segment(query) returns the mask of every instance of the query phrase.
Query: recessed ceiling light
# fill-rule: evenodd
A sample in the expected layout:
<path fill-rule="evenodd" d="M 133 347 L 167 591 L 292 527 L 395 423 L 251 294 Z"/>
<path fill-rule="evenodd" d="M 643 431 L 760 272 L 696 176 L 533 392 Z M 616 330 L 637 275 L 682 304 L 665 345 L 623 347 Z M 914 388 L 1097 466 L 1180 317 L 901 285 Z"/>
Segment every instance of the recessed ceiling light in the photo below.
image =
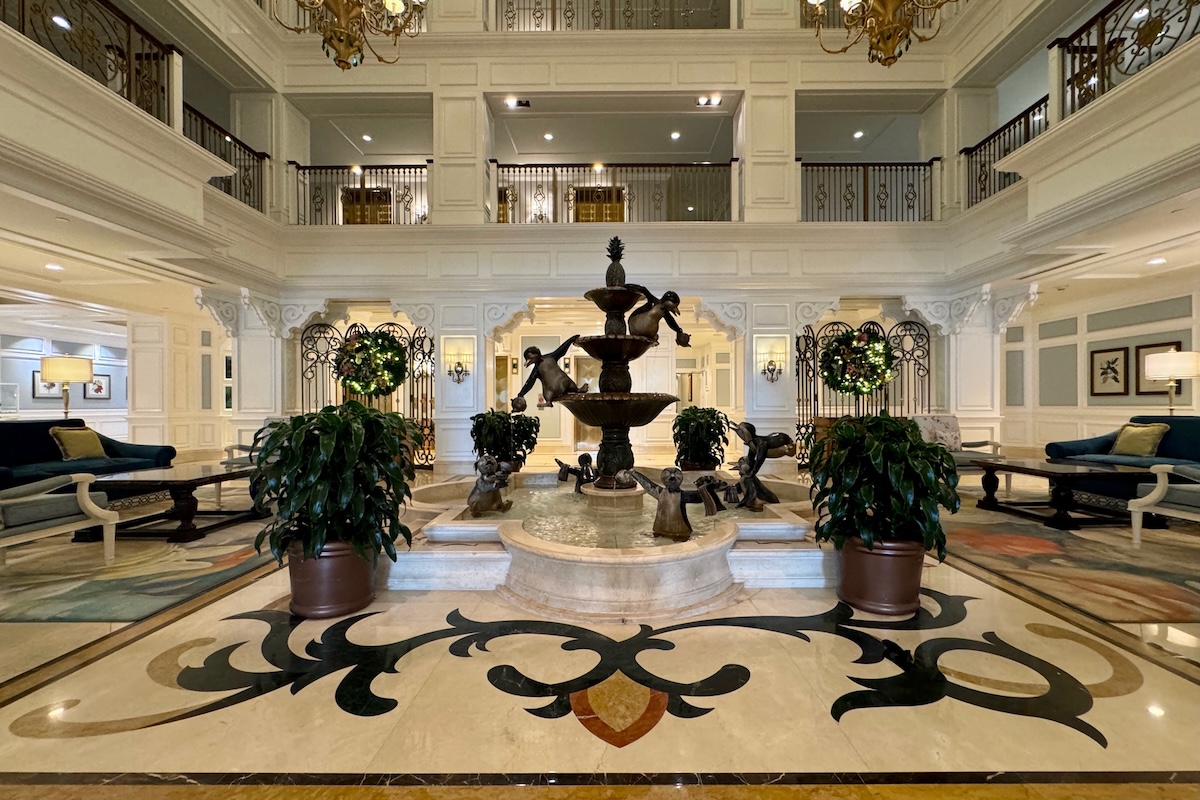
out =
<path fill-rule="evenodd" d="M 1157 257 L 1149 260 L 1146 264 L 1154 266 L 1162 265 L 1167 263 L 1167 259 L 1161 257 Z"/>
<path fill-rule="evenodd" d="M 65 30 L 71 30 L 71 24 L 68 19 L 60 15 L 55 15 L 50 20 L 57 26 Z"/>
<path fill-rule="evenodd" d="M 692 206 L 687 206 L 687 210 L 688 212 L 692 212 L 694 211 L 694 207 Z"/>
<path fill-rule="evenodd" d="M 554 139 L 554 135 L 551 133 L 545 133 L 543 138 L 548 141 L 550 141 Z"/>
<path fill-rule="evenodd" d="M 859 130 L 854 133 L 853 136 L 854 139 L 860 139 L 864 137 L 864 131 Z"/>
<path fill-rule="evenodd" d="M 720 95 L 713 95 L 709 96 L 701 96 L 697 98 L 696 105 L 701 107 L 710 106 L 719 106 L 721 103 L 721 99 Z"/>
<path fill-rule="evenodd" d="M 62 271 L 65 269 L 62 265 L 55 263 L 47 263 L 44 268 L 51 271 Z"/>
<path fill-rule="evenodd" d="M 709 103 L 709 98 L 704 96 L 697 98 L 697 103 L 696 101 L 697 106 L 707 106 Z"/>
<path fill-rule="evenodd" d="M 599 172 L 604 170 L 604 164 L 597 162 L 593 166 L 594 171 Z"/>
<path fill-rule="evenodd" d="M 681 136 L 680 132 L 675 131 L 670 134 L 670 138 L 673 140 L 678 140 Z"/>
<path fill-rule="evenodd" d="M 70 222 L 69 218 L 61 216 L 57 216 L 55 219 L 59 222 L 66 223 Z"/>
<path fill-rule="evenodd" d="M 1164 716 L 1165 712 L 1163 708 L 1157 705 L 1152 705 L 1147 708 L 1147 710 L 1150 714 L 1155 717 L 1160 718 Z"/>
<path fill-rule="evenodd" d="M 518 99 L 514 97 L 510 97 L 505 100 L 505 105 L 509 108 L 517 108 Z"/>
<path fill-rule="evenodd" d="M 364 142 L 371 142 L 373 137 L 369 134 L 365 134 L 361 137 Z"/>

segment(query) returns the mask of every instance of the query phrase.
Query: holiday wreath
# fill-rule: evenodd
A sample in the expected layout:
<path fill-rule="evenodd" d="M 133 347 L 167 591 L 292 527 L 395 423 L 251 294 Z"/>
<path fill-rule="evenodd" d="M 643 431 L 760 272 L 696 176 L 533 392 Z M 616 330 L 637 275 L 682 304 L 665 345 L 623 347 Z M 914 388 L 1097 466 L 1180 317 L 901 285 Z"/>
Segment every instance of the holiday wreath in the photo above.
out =
<path fill-rule="evenodd" d="M 893 380 L 894 354 L 883 337 L 866 331 L 849 330 L 833 338 L 821 353 L 819 366 L 821 377 L 829 388 L 839 392 L 857 395 L 867 395 Z"/>
<path fill-rule="evenodd" d="M 382 331 L 371 333 L 362 333 L 348 337 L 339 349 L 334 361 L 334 367 L 339 383 L 354 394 L 369 397 L 383 396 L 391 393 L 407 378 L 407 357 L 404 349 L 395 335 Z"/>

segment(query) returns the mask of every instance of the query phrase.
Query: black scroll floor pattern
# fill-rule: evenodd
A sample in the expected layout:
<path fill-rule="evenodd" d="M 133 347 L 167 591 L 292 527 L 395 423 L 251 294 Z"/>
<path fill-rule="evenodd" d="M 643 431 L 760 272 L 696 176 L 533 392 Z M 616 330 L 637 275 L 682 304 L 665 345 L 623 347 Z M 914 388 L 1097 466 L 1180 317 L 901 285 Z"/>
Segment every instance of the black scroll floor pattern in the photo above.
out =
<path fill-rule="evenodd" d="M 187 650 L 213 642 L 210 638 L 182 644 L 157 657 L 148 670 L 161 683 L 193 692 L 234 692 L 217 700 L 170 712 L 105 721 L 73 722 L 63 713 L 80 703 L 74 699 L 28 712 L 9 725 L 15 735 L 34 738 L 73 738 L 143 729 L 205 715 L 241 704 L 287 687 L 293 695 L 327 676 L 350 668 L 335 689 L 335 701 L 344 712 L 363 717 L 382 715 L 397 709 L 397 700 L 375 694 L 370 686 L 378 675 L 396 673 L 401 660 L 416 649 L 448 639 L 450 654 L 467 659 L 501 637 L 528 635 L 560 638 L 564 651 L 590 650 L 600 658 L 595 668 L 561 683 L 545 683 L 531 678 L 514 665 L 493 666 L 486 674 L 492 686 L 511 695 L 550 701 L 527 710 L 534 716 L 554 720 L 572 712 L 572 699 L 618 674 L 666 699 L 666 711 L 679 719 L 697 718 L 714 710 L 691 701 L 734 693 L 752 679 L 749 667 L 728 663 L 702 680 L 687 684 L 668 680 L 642 667 L 637 656 L 647 650 L 673 651 L 670 634 L 693 629 L 736 628 L 775 632 L 809 642 L 811 634 L 830 634 L 852 642 L 861 650 L 853 664 L 877 664 L 887 660 L 900 668 L 897 675 L 872 679 L 848 677 L 864 689 L 840 696 L 829 709 L 835 721 L 854 710 L 890 707 L 916 707 L 948 698 L 1002 713 L 1043 719 L 1064 725 L 1107 747 L 1106 736 L 1080 718 L 1092 708 L 1093 698 L 1084 684 L 1055 665 L 1009 644 L 994 633 L 984 633 L 981 641 L 949 637 L 926 640 L 911 653 L 871 632 L 946 629 L 965 621 L 970 598 L 924 589 L 923 594 L 938 604 L 937 614 L 923 608 L 909 619 L 897 621 L 856 620 L 852 609 L 841 602 L 826 612 L 809 616 L 753 616 L 698 620 L 657 628 L 642 624 L 638 633 L 620 641 L 577 625 L 539 620 L 472 621 L 455 610 L 447 616 L 448 627 L 384 645 L 363 645 L 348 641 L 351 628 L 379 612 L 356 615 L 333 624 L 297 654 L 287 645 L 290 635 L 303 620 L 280 611 L 260 610 L 228 618 L 260 620 L 270 626 L 259 647 L 274 671 L 246 671 L 231 665 L 232 654 L 249 642 L 235 643 L 211 653 L 199 667 L 178 667 L 178 658 Z M 977 652 L 1020 664 L 1041 676 L 1046 685 L 1024 697 L 989 693 L 949 680 L 937 665 L 940 658 L 957 650 Z"/>

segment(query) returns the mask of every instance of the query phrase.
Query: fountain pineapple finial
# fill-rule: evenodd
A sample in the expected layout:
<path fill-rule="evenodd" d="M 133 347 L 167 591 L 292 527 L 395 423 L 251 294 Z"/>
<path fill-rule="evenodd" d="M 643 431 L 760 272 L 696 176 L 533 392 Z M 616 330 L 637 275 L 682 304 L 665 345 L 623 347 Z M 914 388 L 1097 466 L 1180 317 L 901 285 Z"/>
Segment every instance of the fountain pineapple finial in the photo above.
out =
<path fill-rule="evenodd" d="M 606 273 L 606 287 L 623 287 L 626 281 L 625 272 L 621 260 L 625 248 L 619 237 L 615 236 L 610 239 L 607 249 L 607 253 L 611 260 Z"/>

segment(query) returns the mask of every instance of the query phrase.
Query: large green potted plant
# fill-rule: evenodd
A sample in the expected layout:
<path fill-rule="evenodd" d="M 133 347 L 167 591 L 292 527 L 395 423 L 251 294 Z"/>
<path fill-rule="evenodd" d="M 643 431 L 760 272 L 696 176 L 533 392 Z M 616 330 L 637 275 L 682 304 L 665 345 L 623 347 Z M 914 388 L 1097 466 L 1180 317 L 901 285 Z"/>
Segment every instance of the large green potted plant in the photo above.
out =
<path fill-rule="evenodd" d="M 672 429 L 674 442 L 677 452 L 675 463 L 683 470 L 706 470 L 718 468 L 724 457 L 724 446 L 728 444 L 728 431 L 730 424 L 726 415 L 714 408 L 700 407 L 690 407 L 682 410 L 675 418 Z"/>
<path fill-rule="evenodd" d="M 534 416 L 511 413 L 499 410 L 489 410 L 472 417 L 471 435 L 475 453 L 491 455 L 501 462 L 509 465 L 514 472 L 518 470 L 535 447 L 540 429 L 540 419 Z"/>
<path fill-rule="evenodd" d="M 373 599 L 373 571 L 381 551 L 396 560 L 395 541 L 400 537 L 411 544 L 411 531 L 399 518 L 410 491 L 409 482 L 415 478 L 414 453 L 423 440 L 418 425 L 398 414 L 383 412 L 353 401 L 270 423 L 256 433 L 252 455 L 257 470 L 252 482 L 255 503 L 260 507 L 275 504 L 275 519 L 258 534 L 255 543 L 260 552 L 265 541 L 280 564 L 287 553 L 292 592 L 290 611 L 300 617 L 319 618 L 344 615 L 366 607 Z"/>
<path fill-rule="evenodd" d="M 913 421 L 884 414 L 839 418 L 821 441 L 823 445 L 811 448 L 812 501 L 818 517 L 815 528 L 816 541 L 831 541 L 840 552 L 838 598 L 857 609 L 882 614 L 907 614 L 918 610 L 924 552 L 935 550 L 939 560 L 944 560 L 946 539 L 940 520 L 940 506 L 955 514 L 960 506 L 957 471 L 950 452 L 943 445 L 925 443 Z"/>

